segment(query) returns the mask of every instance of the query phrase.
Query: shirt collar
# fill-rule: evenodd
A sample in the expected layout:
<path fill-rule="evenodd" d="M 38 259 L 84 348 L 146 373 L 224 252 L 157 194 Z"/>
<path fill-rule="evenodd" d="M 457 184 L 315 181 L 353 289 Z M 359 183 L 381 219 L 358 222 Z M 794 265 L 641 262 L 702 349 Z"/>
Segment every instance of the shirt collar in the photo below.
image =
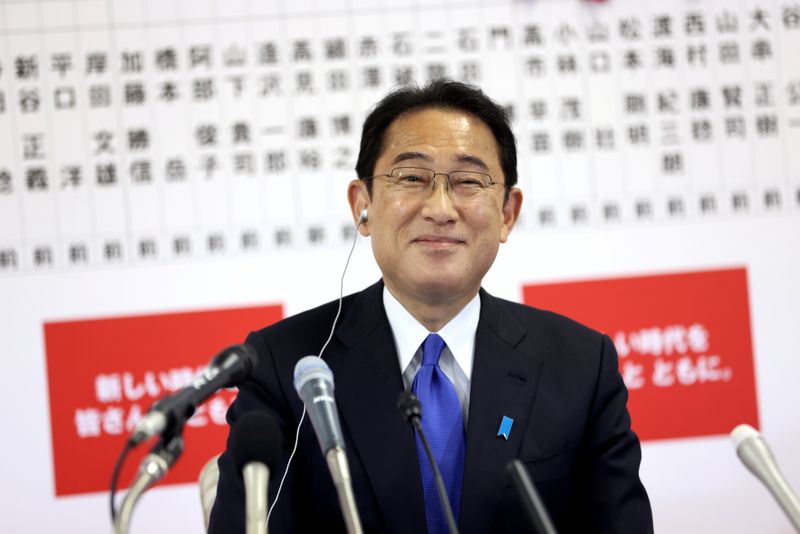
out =
<path fill-rule="evenodd" d="M 446 344 L 463 373 L 470 379 L 474 354 L 475 336 L 480 316 L 480 298 L 478 294 L 452 319 L 438 332 Z M 419 323 L 391 293 L 384 285 L 383 294 L 383 301 L 386 314 L 393 332 L 401 371 L 406 369 L 422 343 L 430 332 L 426 327 Z"/>

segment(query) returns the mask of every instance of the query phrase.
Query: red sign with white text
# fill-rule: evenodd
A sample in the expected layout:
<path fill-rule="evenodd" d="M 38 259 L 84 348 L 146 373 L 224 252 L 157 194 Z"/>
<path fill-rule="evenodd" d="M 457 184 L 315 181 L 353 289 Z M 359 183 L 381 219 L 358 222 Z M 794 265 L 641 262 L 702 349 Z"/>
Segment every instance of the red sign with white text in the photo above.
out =
<path fill-rule="evenodd" d="M 280 305 L 49 323 L 44 325 L 56 496 L 108 491 L 113 466 L 130 432 L 154 401 L 187 386 L 218 352 L 230 345 L 242 342 L 246 334 L 282 319 L 284 308 Z M 196 482 L 203 465 L 213 456 L 224 450 L 227 436 L 226 411 L 236 394 L 235 390 L 220 392 L 202 405 L 188 422 L 184 433 L 185 452 L 161 483 L 167 484 Z M 128 458 L 120 479 L 121 489 L 131 483 L 141 460 L 156 442 L 152 440 L 139 446 Z"/>
<path fill-rule="evenodd" d="M 561 313 L 609 335 L 618 350 L 620 371 L 630 392 L 628 407 L 631 413 L 634 431 L 644 440 L 727 434 L 738 424 L 745 423 L 758 427 L 758 419 L 746 268 L 524 286 L 523 300 L 528 305 Z"/>

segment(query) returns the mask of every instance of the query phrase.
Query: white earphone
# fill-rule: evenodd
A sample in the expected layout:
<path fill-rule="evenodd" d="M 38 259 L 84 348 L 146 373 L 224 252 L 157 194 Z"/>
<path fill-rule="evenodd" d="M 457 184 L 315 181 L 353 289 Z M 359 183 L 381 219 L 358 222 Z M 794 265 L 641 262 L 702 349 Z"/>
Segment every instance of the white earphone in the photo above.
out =
<path fill-rule="evenodd" d="M 368 221 L 368 212 L 366 208 L 365 208 L 361 210 L 360 217 L 358 223 L 359 224 L 361 224 Z"/>

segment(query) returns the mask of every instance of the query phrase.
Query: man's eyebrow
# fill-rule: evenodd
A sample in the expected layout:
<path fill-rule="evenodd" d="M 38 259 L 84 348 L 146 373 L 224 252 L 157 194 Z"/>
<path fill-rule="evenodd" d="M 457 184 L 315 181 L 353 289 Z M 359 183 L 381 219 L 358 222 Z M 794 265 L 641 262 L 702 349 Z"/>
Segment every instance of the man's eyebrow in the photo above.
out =
<path fill-rule="evenodd" d="M 420 159 L 428 162 L 432 162 L 433 160 L 431 157 L 423 153 L 417 152 L 402 152 L 395 157 L 392 163 L 394 164 L 409 160 Z"/>
<path fill-rule="evenodd" d="M 462 163 L 466 163 L 478 167 L 483 170 L 488 170 L 488 165 L 479 157 L 467 154 L 460 155 L 456 155 L 454 159 L 458 162 Z"/>
<path fill-rule="evenodd" d="M 425 153 L 417 152 L 402 152 L 396 156 L 392 162 L 394 164 L 410 160 L 422 160 L 428 162 L 433 162 L 433 158 Z M 480 157 L 467 154 L 459 154 L 453 158 L 456 162 L 463 163 L 475 166 L 483 170 L 488 170 L 488 166 Z"/>

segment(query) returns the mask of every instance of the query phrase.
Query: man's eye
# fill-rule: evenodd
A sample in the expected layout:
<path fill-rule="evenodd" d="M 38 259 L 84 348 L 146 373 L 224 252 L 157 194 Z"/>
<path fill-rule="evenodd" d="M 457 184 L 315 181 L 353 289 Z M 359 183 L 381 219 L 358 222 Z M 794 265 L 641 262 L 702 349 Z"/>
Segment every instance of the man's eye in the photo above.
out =
<path fill-rule="evenodd" d="M 422 176 L 413 174 L 403 175 L 399 177 L 398 181 L 401 183 L 423 183 L 427 180 Z"/>
<path fill-rule="evenodd" d="M 473 188 L 479 188 L 483 187 L 483 183 L 479 180 L 475 178 L 460 178 L 453 181 L 452 185 L 456 187 Z"/>

